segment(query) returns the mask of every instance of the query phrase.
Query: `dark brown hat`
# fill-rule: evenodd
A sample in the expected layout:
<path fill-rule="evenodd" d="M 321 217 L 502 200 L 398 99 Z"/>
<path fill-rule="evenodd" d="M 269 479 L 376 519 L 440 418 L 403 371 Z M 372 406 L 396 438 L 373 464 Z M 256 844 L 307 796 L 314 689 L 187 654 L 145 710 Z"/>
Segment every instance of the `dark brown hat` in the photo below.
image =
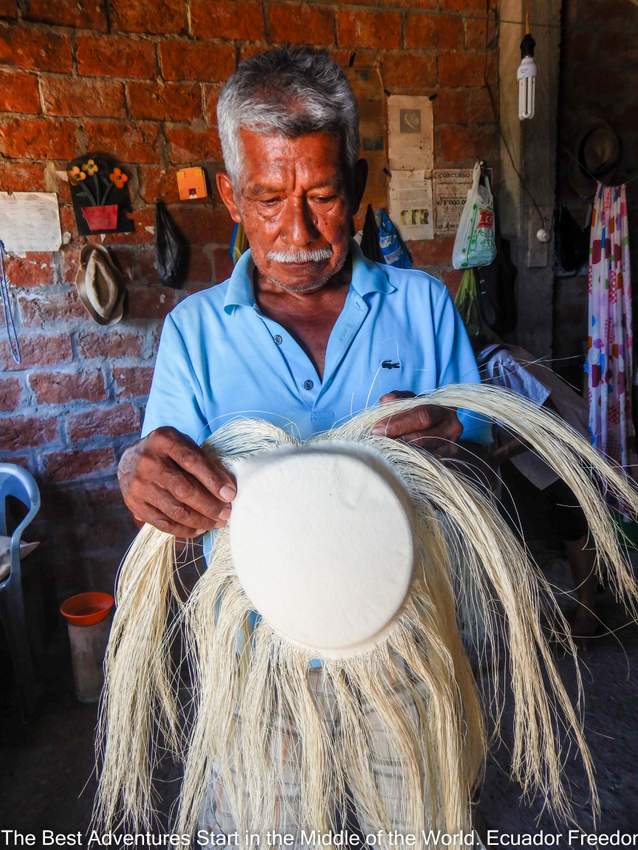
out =
<path fill-rule="evenodd" d="M 613 176 L 620 162 L 622 155 L 622 143 L 620 137 L 606 121 L 599 120 L 581 134 L 571 155 L 568 174 L 569 184 L 580 197 L 593 197 L 597 181 L 608 183 Z"/>

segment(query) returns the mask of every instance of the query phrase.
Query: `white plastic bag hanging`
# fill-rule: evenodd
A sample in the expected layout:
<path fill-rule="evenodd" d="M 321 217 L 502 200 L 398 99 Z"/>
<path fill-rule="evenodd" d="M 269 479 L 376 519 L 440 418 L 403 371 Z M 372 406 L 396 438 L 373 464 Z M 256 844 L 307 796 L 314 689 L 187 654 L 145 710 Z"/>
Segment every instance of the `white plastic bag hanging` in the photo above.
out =
<path fill-rule="evenodd" d="M 480 185 L 481 171 L 481 162 L 474 165 L 472 186 L 467 195 L 467 199 L 462 212 L 456 235 L 453 251 L 453 268 L 460 269 L 487 266 L 493 261 L 496 255 L 493 197 L 487 175 L 484 176 L 484 185 Z"/>

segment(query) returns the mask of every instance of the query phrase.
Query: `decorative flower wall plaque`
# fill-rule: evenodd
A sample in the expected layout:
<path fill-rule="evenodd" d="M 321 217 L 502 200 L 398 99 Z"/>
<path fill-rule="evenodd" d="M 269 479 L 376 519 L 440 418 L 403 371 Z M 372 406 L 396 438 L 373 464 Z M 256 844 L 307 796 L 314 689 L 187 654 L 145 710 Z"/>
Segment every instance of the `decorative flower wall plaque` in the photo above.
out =
<path fill-rule="evenodd" d="M 78 230 L 81 235 L 87 235 L 105 232 L 129 232 L 134 230 L 134 223 L 126 214 L 131 211 L 131 207 L 127 184 L 129 178 L 115 158 L 104 154 L 94 153 L 87 153 L 67 163 L 67 171 Z"/>

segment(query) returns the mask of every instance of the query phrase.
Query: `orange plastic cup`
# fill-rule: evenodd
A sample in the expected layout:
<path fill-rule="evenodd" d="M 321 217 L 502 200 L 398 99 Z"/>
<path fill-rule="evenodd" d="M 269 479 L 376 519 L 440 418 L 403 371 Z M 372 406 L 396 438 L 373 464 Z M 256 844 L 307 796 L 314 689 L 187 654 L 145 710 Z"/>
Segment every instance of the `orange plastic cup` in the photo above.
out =
<path fill-rule="evenodd" d="M 73 625 L 83 627 L 94 625 L 106 619 L 114 606 L 114 599 L 112 595 L 104 592 L 84 592 L 68 598 L 62 603 L 59 610 L 66 620 Z"/>

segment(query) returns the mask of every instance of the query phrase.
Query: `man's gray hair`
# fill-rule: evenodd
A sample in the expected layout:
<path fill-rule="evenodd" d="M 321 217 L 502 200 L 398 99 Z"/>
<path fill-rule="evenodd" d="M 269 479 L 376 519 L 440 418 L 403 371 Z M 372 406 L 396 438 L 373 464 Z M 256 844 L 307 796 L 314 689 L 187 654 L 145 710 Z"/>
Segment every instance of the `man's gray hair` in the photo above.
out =
<path fill-rule="evenodd" d="M 326 51 L 301 46 L 295 47 L 284 46 L 275 48 L 242 61 L 224 86 L 219 98 L 217 108 L 218 126 L 225 166 L 234 187 L 239 185 L 242 154 L 239 128 L 259 133 L 278 133 L 293 138 L 307 133 L 320 131 L 339 134 L 342 139 L 345 164 L 351 169 L 359 157 L 359 121 L 357 104 L 349 83 L 343 72 Z"/>

